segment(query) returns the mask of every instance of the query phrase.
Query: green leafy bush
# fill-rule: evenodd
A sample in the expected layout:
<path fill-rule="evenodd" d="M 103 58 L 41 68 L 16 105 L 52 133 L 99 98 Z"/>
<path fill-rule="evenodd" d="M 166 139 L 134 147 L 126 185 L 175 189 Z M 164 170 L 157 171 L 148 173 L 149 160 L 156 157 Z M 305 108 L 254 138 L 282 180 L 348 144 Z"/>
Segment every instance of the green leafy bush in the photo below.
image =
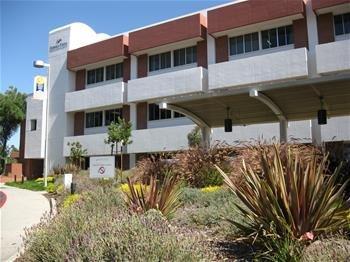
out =
<path fill-rule="evenodd" d="M 159 212 L 151 210 L 141 215 L 136 215 L 129 213 L 118 190 L 111 188 L 99 188 L 94 191 L 84 193 L 79 201 L 73 206 L 68 207 L 51 219 L 44 220 L 37 226 L 27 233 L 25 239 L 25 249 L 18 261 L 139 261 L 190 261 L 213 260 L 213 256 L 207 253 L 207 248 L 203 248 L 199 238 L 189 233 L 178 233 L 176 228 L 171 227 Z"/>
<path fill-rule="evenodd" d="M 55 193 L 57 188 L 54 183 L 49 183 L 46 188 L 46 191 L 49 193 Z"/>
<path fill-rule="evenodd" d="M 55 178 L 52 176 L 48 176 L 47 178 L 47 182 L 50 183 L 51 183 L 55 182 Z M 42 177 L 38 178 L 35 180 L 35 182 L 44 183 L 44 178 Z"/>

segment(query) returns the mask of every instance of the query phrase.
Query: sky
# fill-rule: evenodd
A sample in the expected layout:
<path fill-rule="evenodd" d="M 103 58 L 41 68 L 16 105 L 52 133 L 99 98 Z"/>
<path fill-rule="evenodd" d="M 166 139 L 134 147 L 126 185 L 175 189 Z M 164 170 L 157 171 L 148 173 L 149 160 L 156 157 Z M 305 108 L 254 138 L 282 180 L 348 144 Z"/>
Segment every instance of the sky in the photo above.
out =
<path fill-rule="evenodd" d="M 13 85 L 20 91 L 26 93 L 32 93 L 33 77 L 38 74 L 45 74 L 45 70 L 33 68 L 32 64 L 35 59 L 47 60 L 48 31 L 73 22 L 82 22 L 87 24 L 98 33 L 105 33 L 113 35 L 141 27 L 164 20 L 194 12 L 217 5 L 229 2 L 216 0 L 206 1 L 197 0 L 193 1 L 188 0 L 138 1 L 131 0 L 127 1 L 66 1 L 36 1 L 0 0 L 0 81 L 0 92 L 4 92 L 9 86 Z M 19 147 L 19 130 L 11 139 L 9 144 Z"/>

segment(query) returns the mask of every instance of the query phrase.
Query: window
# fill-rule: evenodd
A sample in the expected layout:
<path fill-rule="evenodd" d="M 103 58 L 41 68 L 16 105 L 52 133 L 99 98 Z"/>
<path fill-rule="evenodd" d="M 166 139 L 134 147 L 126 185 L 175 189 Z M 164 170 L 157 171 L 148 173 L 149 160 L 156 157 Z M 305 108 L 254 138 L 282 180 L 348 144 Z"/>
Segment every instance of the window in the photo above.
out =
<path fill-rule="evenodd" d="M 183 65 L 188 64 L 196 63 L 197 61 L 197 50 L 196 52 L 197 47 L 195 46 L 191 46 L 193 47 L 190 47 L 174 50 L 174 67 Z"/>
<path fill-rule="evenodd" d="M 170 119 L 171 117 L 171 110 L 165 109 L 161 109 L 160 110 L 159 105 L 155 104 L 149 104 L 149 121 L 164 119 Z"/>
<path fill-rule="evenodd" d="M 103 67 L 95 69 L 91 70 L 90 69 L 87 73 L 87 84 L 92 84 L 104 81 L 104 69 Z"/>
<path fill-rule="evenodd" d="M 150 72 L 155 71 L 162 69 L 169 68 L 171 67 L 171 54 L 170 52 L 166 52 L 161 54 L 153 55 L 149 56 L 149 70 Z"/>
<path fill-rule="evenodd" d="M 340 35 L 349 34 L 350 32 L 350 13 L 345 13 L 347 14 L 343 14 L 334 16 L 334 21 L 335 35 Z"/>
<path fill-rule="evenodd" d="M 86 113 L 86 128 L 98 127 L 102 126 L 103 115 L 102 112 L 103 111 L 100 111 L 96 112 Z"/>
<path fill-rule="evenodd" d="M 262 31 L 261 33 L 262 43 L 262 48 L 265 49 L 292 44 L 294 43 L 292 26 L 290 24 L 289 26 L 285 26 Z"/>
<path fill-rule="evenodd" d="M 117 108 L 119 109 L 106 110 L 105 113 L 105 126 L 109 126 L 112 122 L 116 122 L 118 118 L 118 117 L 122 118 L 122 108 Z"/>
<path fill-rule="evenodd" d="M 178 112 L 174 111 L 174 118 L 179 118 L 184 117 L 186 116 Z"/>
<path fill-rule="evenodd" d="M 119 64 L 110 65 L 106 67 L 106 80 L 118 79 L 119 78 L 123 77 L 123 63 L 117 63 Z"/>
<path fill-rule="evenodd" d="M 30 122 L 30 130 L 33 131 L 37 130 L 37 120 L 35 119 L 31 119 Z"/>
<path fill-rule="evenodd" d="M 252 33 L 244 35 L 234 37 L 230 38 L 230 55 L 236 55 L 244 53 L 246 53 L 259 50 L 259 37 L 258 32 L 254 32 L 256 33 Z"/>

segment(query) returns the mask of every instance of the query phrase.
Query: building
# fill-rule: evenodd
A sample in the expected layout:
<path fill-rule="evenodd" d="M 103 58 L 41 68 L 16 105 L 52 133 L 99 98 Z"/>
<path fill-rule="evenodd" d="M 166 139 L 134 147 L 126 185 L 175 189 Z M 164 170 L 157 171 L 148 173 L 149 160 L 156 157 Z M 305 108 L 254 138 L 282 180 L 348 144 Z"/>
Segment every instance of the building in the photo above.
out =
<path fill-rule="evenodd" d="M 187 135 L 197 123 L 201 128 L 205 143 L 215 140 L 224 140 L 228 142 L 258 138 L 268 139 L 275 137 L 283 141 L 298 138 L 305 142 L 320 143 L 324 141 L 350 141 L 350 0 L 247 0 L 236 1 L 113 36 L 96 33 L 86 24 L 75 23 L 50 31 L 48 45 L 50 72 L 48 123 L 45 114 L 47 99 L 28 98 L 28 105 L 24 143 L 25 170 L 42 170 L 45 151 L 45 128 L 48 127 L 48 168 L 64 164 L 69 152 L 68 142 L 79 141 L 87 150 L 89 156 L 110 154 L 110 148 L 105 143 L 107 125 L 119 115 L 133 122 L 132 144 L 128 146 L 125 166 L 134 166 L 139 156 L 146 153 L 179 150 L 187 147 Z M 322 109 L 326 110 L 328 118 L 327 125 L 317 125 L 317 112 Z M 223 127 L 225 118 L 232 119 L 234 132 L 225 133 Z"/>

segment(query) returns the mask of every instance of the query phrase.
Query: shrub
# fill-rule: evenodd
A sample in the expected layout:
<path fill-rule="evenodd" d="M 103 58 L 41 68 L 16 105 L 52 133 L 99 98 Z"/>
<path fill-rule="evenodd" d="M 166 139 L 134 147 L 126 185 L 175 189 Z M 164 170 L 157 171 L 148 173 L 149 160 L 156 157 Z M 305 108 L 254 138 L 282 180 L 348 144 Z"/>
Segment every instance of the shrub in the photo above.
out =
<path fill-rule="evenodd" d="M 56 192 L 56 188 L 55 184 L 51 183 L 49 183 L 46 188 L 46 191 L 49 193 L 55 193 Z"/>
<path fill-rule="evenodd" d="M 223 167 L 226 171 L 228 166 L 228 161 L 231 156 L 235 154 L 233 148 L 227 146 L 223 144 L 215 144 L 208 149 L 201 147 L 194 147 L 182 152 L 177 153 L 174 157 L 176 161 L 172 169 L 175 173 L 180 175 L 187 184 L 188 185 L 194 187 L 204 187 L 214 185 L 222 185 L 223 181 L 216 169 L 215 171 L 214 165 L 217 164 Z"/>
<path fill-rule="evenodd" d="M 73 195 L 68 195 L 63 202 L 63 208 L 67 208 L 71 206 L 75 203 L 80 199 L 80 195 L 78 194 L 71 194 Z"/>
<path fill-rule="evenodd" d="M 180 234 L 176 228 L 171 227 L 158 211 L 151 210 L 140 216 L 129 213 L 125 207 L 119 193 L 111 188 L 99 188 L 82 195 L 81 201 L 79 201 L 73 206 L 69 207 L 50 220 L 44 220 L 37 226 L 27 233 L 25 239 L 25 249 L 18 261 L 139 261 L 190 261 L 213 260 L 212 255 L 208 254 L 207 248 L 203 248 L 199 238 L 189 234 Z"/>
<path fill-rule="evenodd" d="M 199 189 L 202 191 L 200 192 L 209 193 L 215 192 L 221 189 L 221 187 L 219 186 L 209 186 L 207 187 Z"/>
<path fill-rule="evenodd" d="M 195 229 L 209 229 L 217 235 L 222 235 L 226 236 L 228 233 L 232 233 L 235 229 L 225 220 L 231 217 L 233 213 L 237 213 L 237 209 L 233 203 L 238 200 L 226 189 L 220 188 L 217 190 L 209 192 L 204 192 L 200 189 L 194 188 L 183 188 L 183 192 L 180 199 L 182 206 L 176 213 L 173 222 L 182 227 L 187 227 Z"/>
<path fill-rule="evenodd" d="M 50 183 L 51 183 L 55 182 L 55 178 L 52 176 L 48 176 L 47 178 L 47 182 Z M 35 180 L 35 182 L 44 183 L 44 178 L 42 177 L 38 178 Z"/>
<path fill-rule="evenodd" d="M 347 218 L 350 212 L 342 200 L 342 196 L 346 183 L 339 188 L 335 183 L 339 169 L 331 176 L 325 175 L 327 157 L 320 158 L 315 154 L 306 162 L 305 156 L 301 157 L 291 147 L 283 146 L 286 151 L 281 153 L 280 145 L 275 144 L 272 156 L 270 150 L 260 149 L 261 167 L 261 172 L 257 172 L 243 163 L 243 171 L 244 179 L 242 185 L 235 185 L 226 174 L 217 167 L 222 174 L 227 185 L 242 202 L 244 206 L 237 206 L 248 225 L 243 225 L 234 221 L 231 222 L 248 234 L 257 233 L 261 231 L 270 232 L 272 221 L 277 234 L 282 237 L 286 231 L 294 239 L 312 239 L 322 233 L 338 230 L 348 225 Z"/>
<path fill-rule="evenodd" d="M 150 179 L 152 176 L 156 176 L 158 179 L 162 180 L 164 174 L 170 171 L 172 171 L 173 161 L 169 160 L 170 156 L 169 154 L 162 154 L 158 155 L 152 155 L 149 157 L 145 157 L 138 161 L 135 170 L 135 176 L 129 180 L 134 181 L 138 181 L 144 183 L 149 183 Z"/>
<path fill-rule="evenodd" d="M 165 217 L 170 218 L 178 207 L 180 206 L 179 198 L 181 194 L 180 184 L 177 179 L 177 177 L 172 175 L 171 173 L 167 173 L 161 185 L 157 180 L 155 176 L 151 177 L 149 187 L 139 186 L 133 183 L 128 179 L 128 188 L 127 192 L 123 191 L 126 197 L 127 204 L 131 210 L 137 213 L 145 212 L 151 209 L 156 209 L 160 211 Z"/>
<path fill-rule="evenodd" d="M 202 138 L 202 136 L 200 128 L 197 125 L 196 127 L 192 129 L 190 133 L 189 132 L 187 136 L 188 142 L 189 147 L 191 147 L 200 146 Z"/>

